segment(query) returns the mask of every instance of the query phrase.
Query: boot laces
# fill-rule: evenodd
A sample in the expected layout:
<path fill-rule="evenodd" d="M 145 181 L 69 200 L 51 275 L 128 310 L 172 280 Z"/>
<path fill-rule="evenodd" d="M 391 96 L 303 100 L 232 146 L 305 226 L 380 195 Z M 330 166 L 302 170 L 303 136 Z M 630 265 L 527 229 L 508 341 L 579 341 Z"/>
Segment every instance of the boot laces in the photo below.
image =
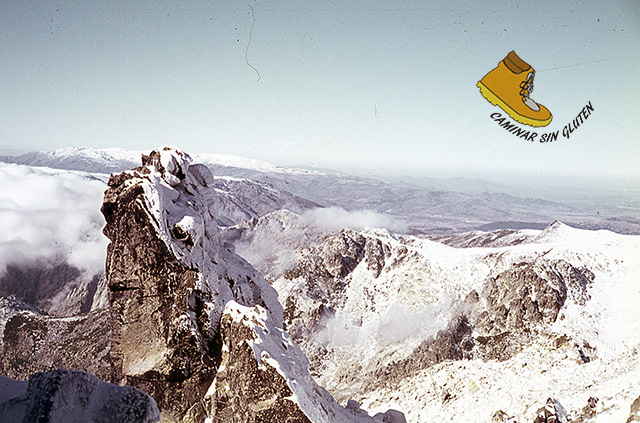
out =
<path fill-rule="evenodd" d="M 520 85 L 521 90 L 520 91 L 520 95 L 522 96 L 522 100 L 525 102 L 529 97 L 534 88 L 533 79 L 534 81 L 535 72 L 533 69 L 527 76 L 526 80 L 521 82 Z"/>

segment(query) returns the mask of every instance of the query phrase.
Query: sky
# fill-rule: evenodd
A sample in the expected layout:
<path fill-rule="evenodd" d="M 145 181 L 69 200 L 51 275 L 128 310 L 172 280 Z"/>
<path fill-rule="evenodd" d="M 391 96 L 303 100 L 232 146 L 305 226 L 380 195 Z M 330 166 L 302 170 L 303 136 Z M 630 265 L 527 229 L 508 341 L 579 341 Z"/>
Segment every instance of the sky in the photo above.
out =
<path fill-rule="evenodd" d="M 0 151 L 6 154 L 71 147 L 150 149 L 169 144 L 189 152 L 233 154 L 290 166 L 307 166 L 363 174 L 444 176 L 525 175 L 530 178 L 622 178 L 640 181 L 640 2 L 634 0 L 594 1 L 395 1 L 123 1 L 0 1 Z M 526 142 L 503 129 L 489 116 L 501 110 L 485 101 L 475 84 L 512 50 L 536 70 L 533 99 L 549 108 L 554 118 L 547 128 L 522 127 L 542 134 L 559 130 L 559 139 L 552 143 Z M 567 139 L 561 133 L 590 101 L 594 111 Z"/>

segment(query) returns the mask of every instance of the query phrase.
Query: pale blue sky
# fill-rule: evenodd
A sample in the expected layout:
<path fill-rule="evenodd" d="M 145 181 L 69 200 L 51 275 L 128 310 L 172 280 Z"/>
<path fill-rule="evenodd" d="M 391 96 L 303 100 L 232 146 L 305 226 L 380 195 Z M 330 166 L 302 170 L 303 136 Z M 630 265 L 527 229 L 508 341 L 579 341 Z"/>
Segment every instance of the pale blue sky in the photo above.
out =
<path fill-rule="evenodd" d="M 32 150 L 79 146 L 148 149 L 169 143 L 187 151 L 235 154 L 285 165 L 306 165 L 354 172 L 481 176 L 490 172 L 541 175 L 640 177 L 640 2 L 634 0 L 521 2 L 469 1 L 438 2 L 314 1 L 82 1 L 1 1 L 0 26 L 0 150 Z M 537 70 L 532 98 L 548 107 L 554 115 L 551 125 L 536 132 L 561 131 L 590 100 L 595 110 L 569 140 L 562 138 L 550 145 L 526 142 L 506 132 L 488 117 L 497 110 L 482 98 L 474 84 L 513 49 Z M 261 80 L 245 59 L 259 71 Z"/>

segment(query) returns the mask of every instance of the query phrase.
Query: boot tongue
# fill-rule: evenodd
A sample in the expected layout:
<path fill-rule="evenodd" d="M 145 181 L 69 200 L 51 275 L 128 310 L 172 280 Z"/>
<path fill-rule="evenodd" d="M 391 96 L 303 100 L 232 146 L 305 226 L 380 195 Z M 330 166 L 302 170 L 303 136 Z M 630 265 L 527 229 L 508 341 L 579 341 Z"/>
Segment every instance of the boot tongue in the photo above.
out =
<path fill-rule="evenodd" d="M 511 51 L 506 57 L 504 61 L 505 65 L 514 73 L 520 73 L 529 69 L 530 69 L 530 65 L 525 62 L 521 59 L 517 55 L 514 51 Z"/>

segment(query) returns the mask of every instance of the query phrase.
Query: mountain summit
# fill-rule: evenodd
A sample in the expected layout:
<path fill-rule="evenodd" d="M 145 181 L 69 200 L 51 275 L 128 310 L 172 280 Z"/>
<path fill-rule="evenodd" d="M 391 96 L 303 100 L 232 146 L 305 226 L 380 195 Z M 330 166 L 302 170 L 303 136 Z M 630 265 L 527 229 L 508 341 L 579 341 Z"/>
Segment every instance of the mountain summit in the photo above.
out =
<path fill-rule="evenodd" d="M 108 247 L 106 271 L 110 299 L 112 334 L 112 377 L 115 382 L 129 384 L 152 394 L 164 414 L 190 421 L 248 421 L 375 422 L 360 408 L 343 408 L 323 389 L 314 382 L 307 369 L 308 361 L 283 328 L 283 316 L 276 292 L 251 265 L 234 253 L 233 247 L 221 241 L 217 219 L 222 212 L 217 192 L 213 187 L 213 176 L 206 166 L 192 163 L 189 155 L 177 149 L 163 148 L 142 157 L 142 166 L 110 177 L 102 209 L 107 223 L 104 232 L 111 241 Z"/>

